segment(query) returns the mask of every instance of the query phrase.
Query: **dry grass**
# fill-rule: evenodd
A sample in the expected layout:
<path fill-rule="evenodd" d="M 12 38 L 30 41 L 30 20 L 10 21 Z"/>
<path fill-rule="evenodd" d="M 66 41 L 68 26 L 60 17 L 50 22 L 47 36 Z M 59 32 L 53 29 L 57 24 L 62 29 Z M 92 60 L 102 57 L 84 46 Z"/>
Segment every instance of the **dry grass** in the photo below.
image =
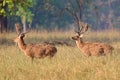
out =
<path fill-rule="evenodd" d="M 34 64 L 32 64 L 30 59 L 23 54 L 14 44 L 12 40 L 17 36 L 13 33 L 7 34 L 0 34 L 0 80 L 119 80 L 120 78 L 120 36 L 119 38 L 120 33 L 117 31 L 112 31 L 114 32 L 109 31 L 105 31 L 103 32 L 87 32 L 84 37 L 85 42 L 86 41 L 89 41 L 103 42 L 111 44 L 115 49 L 113 55 L 104 56 L 98 57 L 86 57 L 83 55 L 82 54 L 77 47 L 60 46 L 56 46 L 58 50 L 57 55 L 52 59 L 47 58 L 41 59 L 35 59 L 33 63 Z M 36 43 L 40 43 L 45 41 L 60 40 L 69 41 L 71 44 L 75 45 L 75 42 L 71 40 L 71 36 L 73 36 L 73 33 L 71 32 L 38 32 L 40 33 L 34 32 L 30 32 L 26 37 L 25 39 L 26 43 L 32 43 L 30 42 Z"/>

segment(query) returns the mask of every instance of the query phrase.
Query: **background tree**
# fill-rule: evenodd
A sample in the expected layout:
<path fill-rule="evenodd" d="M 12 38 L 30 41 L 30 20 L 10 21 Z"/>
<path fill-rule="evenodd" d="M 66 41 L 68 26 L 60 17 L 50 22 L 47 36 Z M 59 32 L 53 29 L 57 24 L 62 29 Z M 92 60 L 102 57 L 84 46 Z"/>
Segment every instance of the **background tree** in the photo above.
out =
<path fill-rule="evenodd" d="M 7 26 L 8 21 L 8 17 L 12 18 L 9 16 L 17 16 L 21 18 L 21 20 L 25 19 L 24 20 L 25 22 L 22 21 L 24 25 L 25 25 L 26 21 L 31 22 L 32 18 L 33 15 L 31 10 L 28 9 L 33 6 L 35 4 L 35 0 L 1 0 L 0 3 L 0 30 L 2 34 L 4 28 L 5 28 L 7 32 L 7 28 L 8 24 Z"/>
<path fill-rule="evenodd" d="M 4 29 L 7 31 L 8 28 L 12 30 L 15 22 L 20 22 L 24 24 L 22 25 L 25 26 L 29 23 L 32 23 L 32 27 L 35 29 L 41 28 L 41 27 L 49 30 L 52 29 L 57 28 L 64 29 L 68 29 L 70 25 L 74 23 L 74 20 L 70 14 L 67 14 L 69 13 L 65 11 L 62 15 L 58 15 L 62 12 L 60 11 L 66 7 L 70 7 L 68 8 L 72 9 L 72 6 L 70 6 L 70 1 L 72 1 L 72 3 L 74 6 L 75 11 L 77 12 L 79 16 L 82 21 L 91 24 L 93 30 L 94 29 L 102 29 L 119 28 L 120 23 L 120 0 L 59 0 L 61 1 L 55 0 L 0 0 L 0 29 L 1 33 L 3 28 Z M 7 25 L 3 23 L 8 23 L 7 29 L 4 25 Z M 24 26 L 24 31 L 26 28 Z"/>

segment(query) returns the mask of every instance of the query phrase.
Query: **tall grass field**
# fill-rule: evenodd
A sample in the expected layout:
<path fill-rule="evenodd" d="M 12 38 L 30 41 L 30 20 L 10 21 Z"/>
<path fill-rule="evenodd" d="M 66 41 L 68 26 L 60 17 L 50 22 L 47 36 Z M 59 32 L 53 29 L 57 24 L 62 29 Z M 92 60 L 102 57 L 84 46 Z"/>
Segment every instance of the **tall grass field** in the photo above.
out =
<path fill-rule="evenodd" d="M 17 47 L 13 41 L 17 36 L 17 34 L 13 33 L 6 33 L 0 34 L 0 80 L 120 80 L 120 32 L 116 30 L 107 30 L 105 31 L 99 31 L 93 32 L 95 31 L 86 32 L 83 37 L 83 40 L 86 42 L 99 42 L 106 43 L 112 45 L 115 49 L 112 55 L 103 56 L 97 57 L 93 56 L 89 57 L 85 57 L 81 51 L 76 47 L 75 41 L 74 41 L 70 38 L 75 35 L 74 31 L 65 31 L 67 32 L 62 31 L 46 32 L 48 31 L 36 32 L 32 31 L 28 33 L 24 39 L 26 44 L 31 43 L 37 44 L 41 44 L 45 42 L 46 41 L 53 41 L 55 40 L 60 41 L 64 41 L 74 46 L 58 45 L 56 45 L 57 49 L 57 52 L 55 56 L 51 59 L 47 57 L 42 59 L 34 59 L 33 63 L 31 63 L 31 59 L 24 55 L 24 53 Z"/>

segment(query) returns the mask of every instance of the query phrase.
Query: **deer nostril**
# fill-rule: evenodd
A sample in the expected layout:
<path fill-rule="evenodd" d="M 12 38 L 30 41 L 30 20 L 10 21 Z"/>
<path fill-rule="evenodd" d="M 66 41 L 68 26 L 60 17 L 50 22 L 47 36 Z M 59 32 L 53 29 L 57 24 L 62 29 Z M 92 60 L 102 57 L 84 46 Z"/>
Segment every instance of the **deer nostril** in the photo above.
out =
<path fill-rule="evenodd" d="M 72 37 L 73 40 L 76 40 L 74 39 L 76 38 Z"/>

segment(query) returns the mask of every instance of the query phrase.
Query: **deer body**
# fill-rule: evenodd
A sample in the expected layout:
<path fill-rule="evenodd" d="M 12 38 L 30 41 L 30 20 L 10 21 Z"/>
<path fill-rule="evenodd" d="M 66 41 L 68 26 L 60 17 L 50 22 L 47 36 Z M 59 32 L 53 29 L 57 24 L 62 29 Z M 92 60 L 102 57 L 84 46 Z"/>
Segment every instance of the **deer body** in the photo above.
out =
<path fill-rule="evenodd" d="M 18 44 L 18 46 L 23 53 L 25 53 L 25 55 L 32 58 L 36 57 L 37 58 L 41 58 L 47 56 L 53 57 L 57 51 L 56 47 L 52 45 L 46 44 L 48 45 L 36 44 L 25 44 L 23 38 L 24 37 L 19 37 L 15 39 L 15 42 L 19 43 Z"/>
<path fill-rule="evenodd" d="M 24 52 L 26 56 L 33 58 L 36 57 L 37 58 L 41 58 L 47 56 L 53 57 L 57 51 L 56 47 L 52 45 L 46 44 L 48 45 L 36 44 L 25 44 L 23 38 L 24 37 L 19 37 L 15 39 L 15 43 L 16 41 L 18 44 L 18 46 L 22 52 Z"/>
<path fill-rule="evenodd" d="M 33 59 L 34 58 L 43 58 L 47 56 L 52 57 L 56 54 L 57 50 L 55 46 L 48 44 L 44 45 L 46 44 L 27 44 L 25 43 L 23 38 L 25 37 L 25 33 L 19 33 L 18 37 L 14 40 L 18 45 L 19 49 L 27 56 Z"/>
<path fill-rule="evenodd" d="M 76 40 L 76 44 L 79 49 L 87 56 L 91 56 L 92 55 L 96 56 L 105 55 L 109 53 L 112 53 L 113 47 L 108 44 L 102 43 L 93 43 L 87 42 L 83 42 L 82 38 L 78 36 L 71 37 L 73 38 L 71 39 Z"/>

